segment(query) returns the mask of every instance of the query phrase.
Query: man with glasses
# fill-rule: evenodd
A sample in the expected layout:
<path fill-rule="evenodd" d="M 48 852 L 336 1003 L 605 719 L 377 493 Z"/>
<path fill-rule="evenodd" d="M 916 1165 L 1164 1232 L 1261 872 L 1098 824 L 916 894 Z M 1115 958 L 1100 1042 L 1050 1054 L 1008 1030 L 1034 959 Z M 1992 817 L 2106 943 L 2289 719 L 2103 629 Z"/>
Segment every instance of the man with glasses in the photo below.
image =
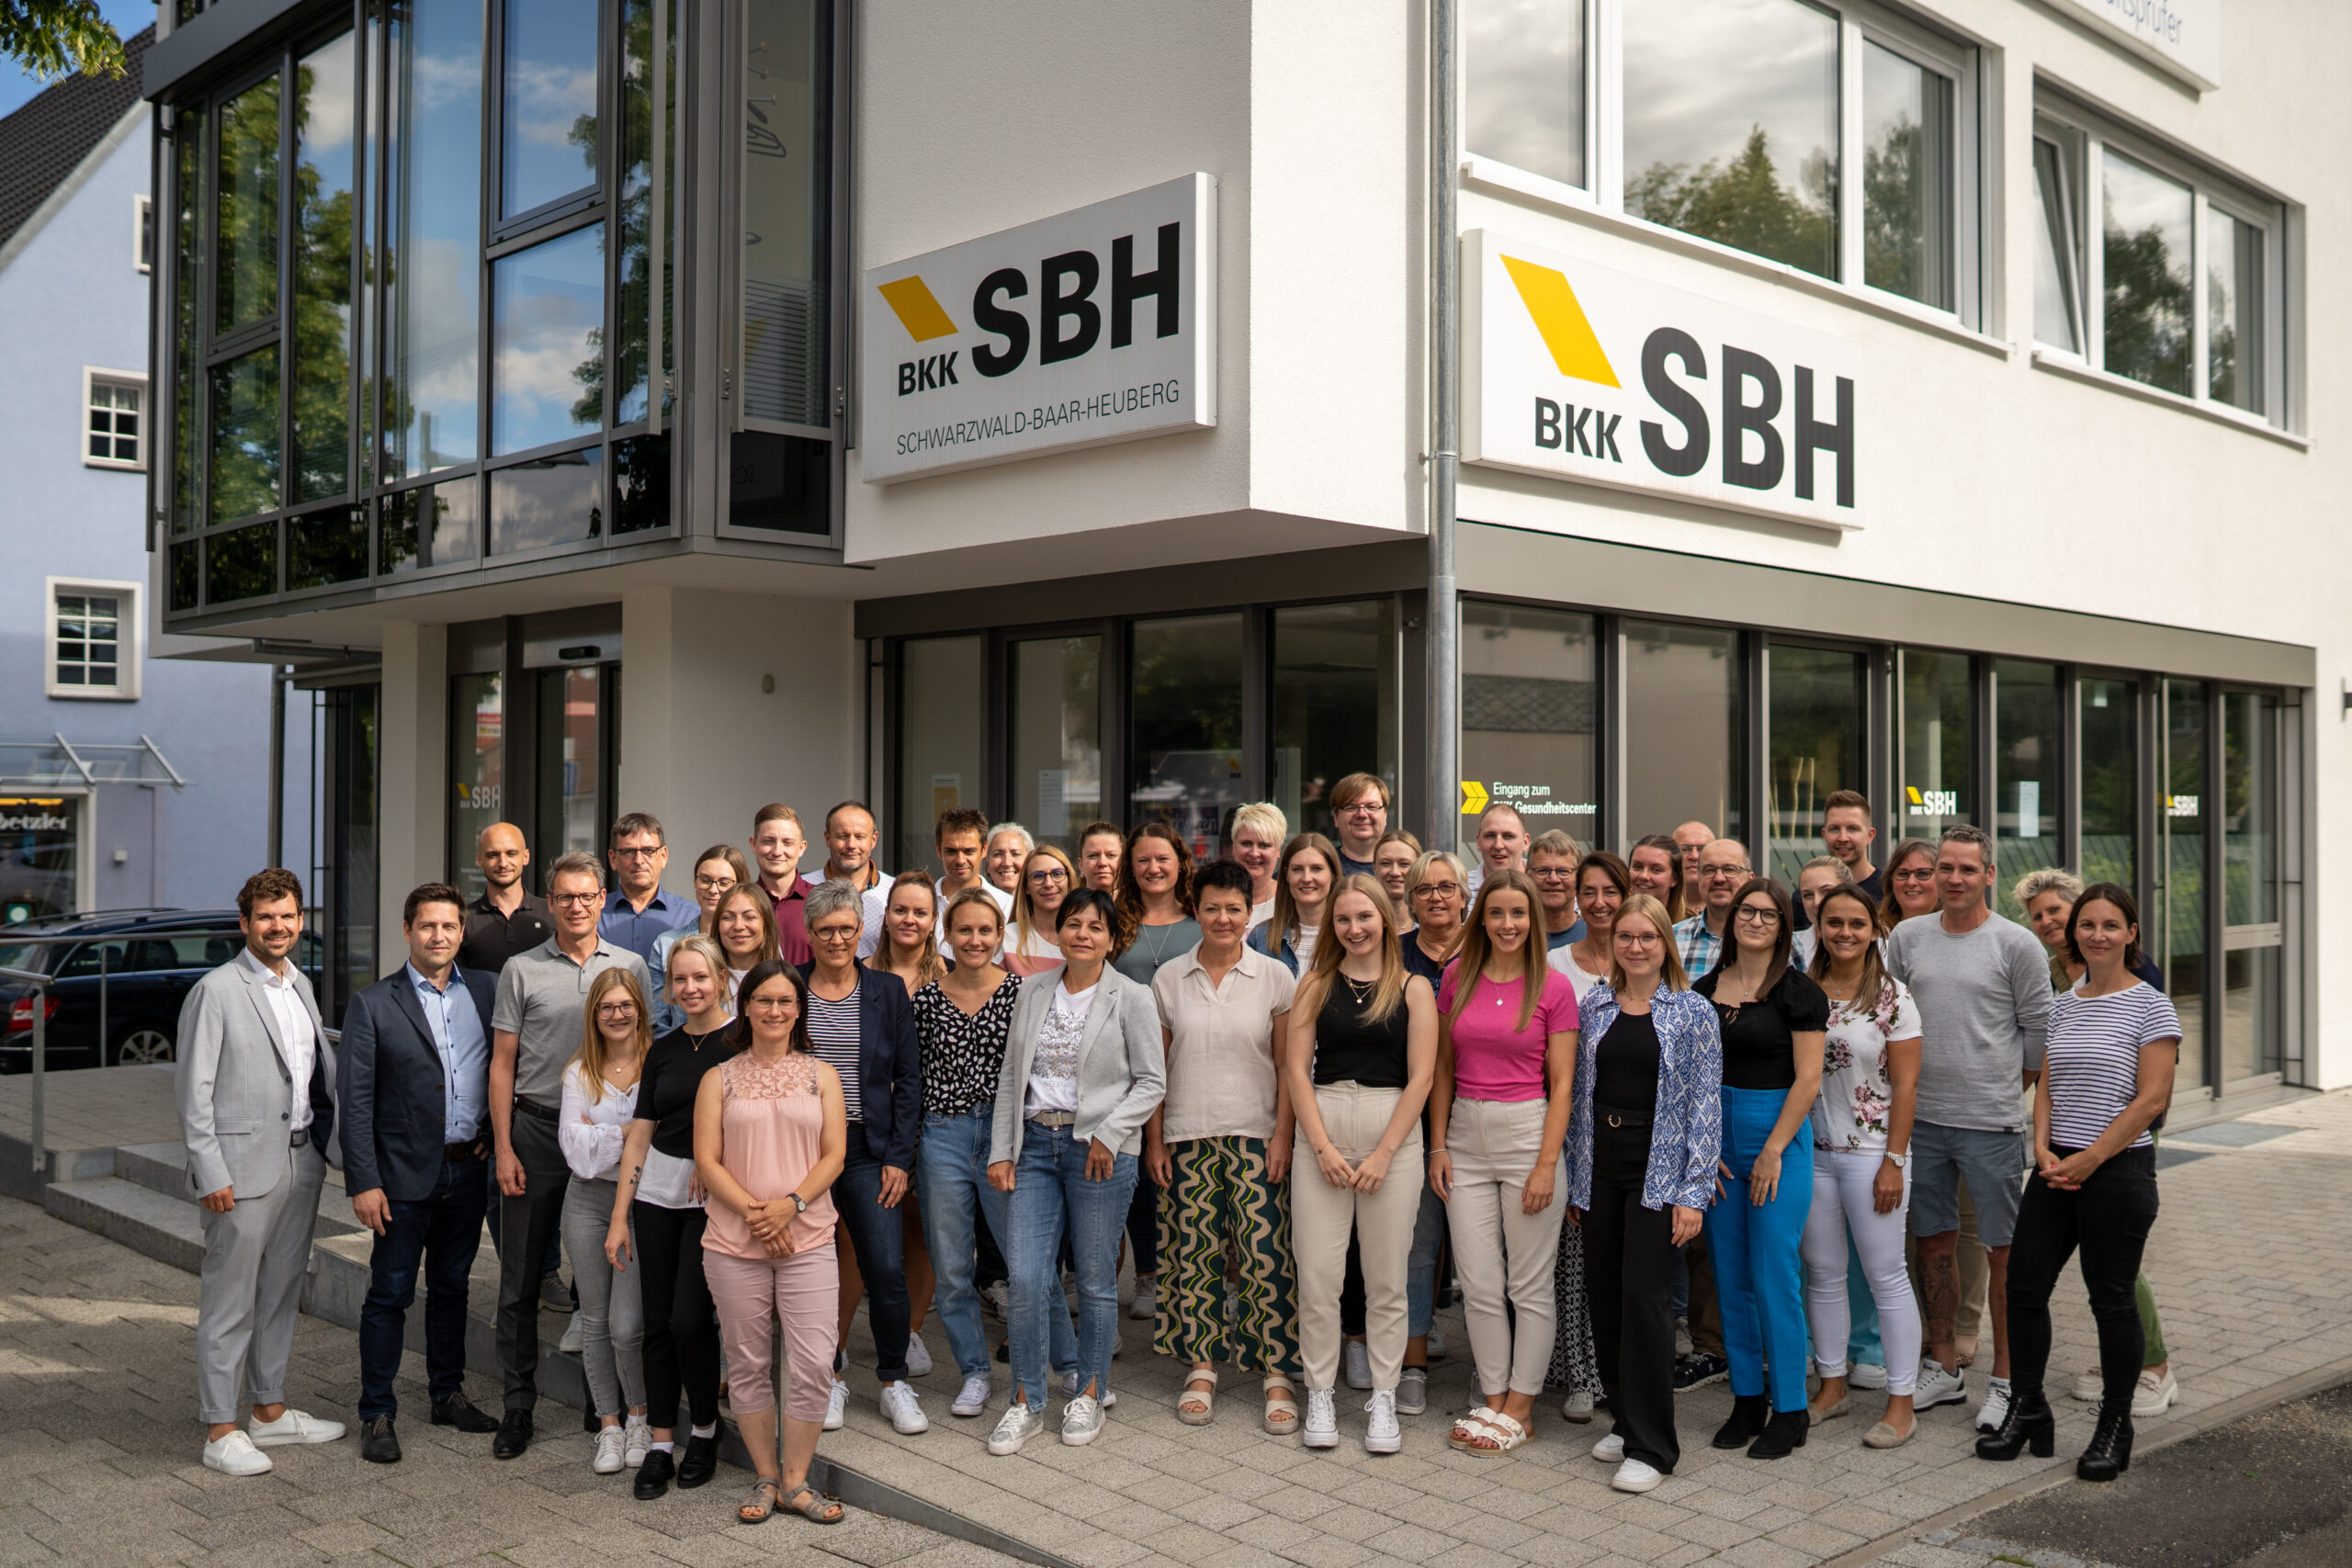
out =
<path fill-rule="evenodd" d="M 1478 860 L 1470 869 L 1469 895 L 1474 900 L 1487 875 L 1508 869 L 1524 869 L 1530 839 L 1524 820 L 1517 807 L 1504 801 L 1489 805 L 1480 816 L 1476 838 Z"/>
<path fill-rule="evenodd" d="M 1529 872 L 1537 887 L 1550 964 L 1574 976 L 1566 954 L 1569 948 L 1585 939 L 1587 930 L 1576 905 L 1574 881 L 1580 852 L 1572 838 L 1563 830 L 1550 829 L 1534 839 L 1529 850 Z"/>
<path fill-rule="evenodd" d="M 1712 971 L 1731 938 L 1729 917 L 1736 891 L 1751 875 L 1748 854 L 1739 840 L 1713 838 L 1698 852 L 1699 909 L 1674 928 L 1679 955 L 1687 975 L 1693 982 Z"/>
<path fill-rule="evenodd" d="M 493 1457 L 509 1460 L 525 1452 L 533 1438 L 542 1261 L 557 1232 L 571 1172 L 558 1136 L 563 1071 L 582 1041 L 586 996 L 596 974 L 616 966 L 632 973 L 647 995 L 648 969 L 639 953 L 603 938 L 599 927 L 606 897 L 602 866 L 590 854 L 573 852 L 556 860 L 548 879 L 557 931 L 552 939 L 512 960 L 500 976 L 493 1013 L 488 1111 L 494 1144 L 501 1218 L 496 1352 L 504 1382 L 504 1415 L 492 1448 Z"/>
<path fill-rule="evenodd" d="M 1337 835 L 1342 874 L 1375 874 L 1374 856 L 1382 835 L 1387 830 L 1391 796 L 1388 784 L 1374 773 L 1360 772 L 1343 776 L 1331 786 L 1328 797 Z"/>
<path fill-rule="evenodd" d="M 485 893 L 466 906 L 464 941 L 457 958 L 464 970 L 496 976 L 514 955 L 546 942 L 551 931 L 548 902 L 528 893 L 522 884 L 531 858 L 522 830 L 512 823 L 499 822 L 484 827 L 477 836 L 476 863 L 485 880 Z"/>
<path fill-rule="evenodd" d="M 620 817 L 615 823 L 609 840 L 608 857 L 621 897 L 607 903 L 598 928 L 603 938 L 650 963 L 656 942 L 667 931 L 698 923 L 701 909 L 693 899 L 664 892 L 660 882 L 669 860 L 663 826 L 651 814 L 632 812 Z"/>

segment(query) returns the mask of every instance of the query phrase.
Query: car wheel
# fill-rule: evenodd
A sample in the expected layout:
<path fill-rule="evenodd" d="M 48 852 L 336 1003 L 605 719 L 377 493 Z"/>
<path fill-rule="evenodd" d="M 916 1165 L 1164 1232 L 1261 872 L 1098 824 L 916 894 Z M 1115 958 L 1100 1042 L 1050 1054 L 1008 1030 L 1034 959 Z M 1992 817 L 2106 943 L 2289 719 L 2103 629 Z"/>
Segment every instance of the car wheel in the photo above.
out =
<path fill-rule="evenodd" d="M 119 1035 L 108 1055 L 108 1065 L 120 1066 L 168 1064 L 175 1059 L 174 1040 L 167 1029 L 153 1024 L 134 1025 Z"/>

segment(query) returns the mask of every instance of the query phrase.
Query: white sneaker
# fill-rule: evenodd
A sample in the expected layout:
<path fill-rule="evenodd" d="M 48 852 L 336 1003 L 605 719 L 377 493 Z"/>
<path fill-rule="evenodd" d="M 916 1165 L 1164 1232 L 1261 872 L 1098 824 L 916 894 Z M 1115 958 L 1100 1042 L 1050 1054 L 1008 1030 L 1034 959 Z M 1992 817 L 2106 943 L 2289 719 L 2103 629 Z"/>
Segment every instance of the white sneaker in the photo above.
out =
<path fill-rule="evenodd" d="M 1924 1411 L 1942 1404 L 1964 1403 L 1966 1398 L 1965 1374 L 1947 1370 L 1930 1355 L 1921 1361 L 1914 1401 L 1915 1411 Z"/>
<path fill-rule="evenodd" d="M 1085 1446 L 1091 1443 L 1101 1433 L 1103 1424 L 1103 1412 L 1102 1403 L 1088 1396 L 1079 1396 L 1069 1401 L 1064 1409 L 1060 1429 L 1060 1439 L 1067 1446 Z"/>
<path fill-rule="evenodd" d="M 1375 1454 L 1393 1454 L 1401 1449 L 1401 1434 L 1396 1418 L 1396 1400 L 1393 1391 L 1374 1390 L 1364 1406 L 1369 1416 L 1363 1440 L 1365 1451 Z"/>
<path fill-rule="evenodd" d="M 1427 1371 L 1420 1367 L 1408 1367 L 1401 1370 L 1400 1380 L 1396 1394 L 1396 1408 L 1401 1414 L 1420 1415 L 1427 1409 Z"/>
<path fill-rule="evenodd" d="M 267 1455 L 260 1451 L 243 1429 L 236 1429 L 219 1439 L 208 1441 L 203 1447 L 202 1461 L 206 1467 L 232 1476 L 250 1476 L 268 1473 L 275 1466 Z"/>
<path fill-rule="evenodd" d="M 1017 1453 L 1027 1439 L 1044 1429 L 1045 1418 L 1042 1411 L 1032 1411 L 1017 1398 L 1011 1404 L 987 1440 L 987 1452 L 1001 1457 Z"/>
<path fill-rule="evenodd" d="M 1590 1454 L 1593 1459 L 1603 1463 L 1619 1463 L 1625 1459 L 1623 1438 L 1612 1432 L 1600 1438 L 1591 1448 Z"/>
<path fill-rule="evenodd" d="M 1360 1340 L 1349 1339 L 1343 1341 L 1344 1354 L 1345 1382 L 1351 1390 L 1369 1390 L 1372 1386 L 1372 1376 L 1366 1342 Z"/>
<path fill-rule="evenodd" d="M 584 1343 L 582 1324 L 579 1314 L 575 1314 L 570 1319 L 559 1343 L 559 1349 L 565 1354 L 579 1355 L 583 1354 Z"/>
<path fill-rule="evenodd" d="M 613 1474 L 620 1472 L 625 1465 L 627 1434 L 622 1427 L 601 1427 L 595 1437 L 592 1471 L 598 1474 Z"/>
<path fill-rule="evenodd" d="M 907 1374 L 908 1378 L 918 1378 L 929 1375 L 933 1371 L 934 1363 L 920 1334 L 910 1334 L 906 1353 Z"/>
<path fill-rule="evenodd" d="M 999 1281 L 990 1285 L 980 1292 L 988 1316 L 997 1321 L 1005 1321 L 1009 1314 L 1009 1284 L 1005 1281 Z"/>
<path fill-rule="evenodd" d="M 1149 1320 L 1157 1314 L 1157 1275 L 1137 1276 L 1135 1291 L 1127 1310 L 1127 1317 L 1132 1320 Z"/>
<path fill-rule="evenodd" d="M 992 1390 L 990 1377 L 986 1372 L 967 1377 L 950 1407 L 951 1415 L 960 1417 L 976 1417 L 983 1414 Z"/>
<path fill-rule="evenodd" d="M 651 1449 L 650 1420 L 647 1416 L 628 1415 L 624 1419 L 624 1462 L 632 1471 L 641 1466 Z"/>
<path fill-rule="evenodd" d="M 881 1390 L 878 1403 L 881 1413 L 891 1421 L 895 1430 L 901 1435 L 916 1435 L 929 1430 L 929 1421 L 922 1409 L 916 1392 L 906 1382 L 901 1381 L 886 1384 Z"/>
<path fill-rule="evenodd" d="M 1593 1418 L 1596 1405 L 1595 1395 L 1589 1391 L 1576 1390 L 1569 1393 L 1563 1403 L 1562 1411 L 1563 1417 L 1569 1422 L 1582 1424 L 1590 1422 Z"/>
<path fill-rule="evenodd" d="M 1872 1391 L 1883 1390 L 1888 1384 L 1887 1370 L 1883 1364 L 1856 1361 L 1849 1367 L 1848 1383 L 1851 1388 Z"/>
<path fill-rule="evenodd" d="M 1079 1397 L 1080 1383 L 1079 1373 L 1075 1368 L 1064 1374 L 1060 1380 L 1061 1390 L 1066 1398 L 1074 1399 Z M 1099 1402 L 1104 1410 L 1114 1408 L 1118 1401 L 1117 1393 L 1109 1389 L 1106 1381 L 1099 1389 Z"/>
<path fill-rule="evenodd" d="M 2012 1385 L 2009 1379 L 1995 1377 L 1988 1380 L 1988 1388 L 1976 1417 L 1976 1429 L 1981 1432 L 1994 1432 L 1999 1430 L 2006 1419 L 2012 1399 Z"/>
<path fill-rule="evenodd" d="M 1447 1354 L 1446 1342 L 1440 1327 L 1433 1322 L 1425 1339 L 1427 1355 L 1431 1362 L 1444 1359 Z"/>
<path fill-rule="evenodd" d="M 1313 1449 L 1329 1449 L 1337 1447 L 1338 1438 L 1333 1389 L 1308 1390 L 1306 1406 L 1301 1430 L 1302 1446 Z"/>
<path fill-rule="evenodd" d="M 821 1429 L 827 1431 L 838 1430 L 842 1427 L 850 1392 L 845 1382 L 836 1378 L 832 1383 L 826 1414 Z"/>
<path fill-rule="evenodd" d="M 2102 1401 L 2104 1393 L 2103 1370 L 2096 1364 L 2077 1375 L 2070 1390 L 2071 1395 L 2075 1400 L 2096 1404 Z"/>
<path fill-rule="evenodd" d="M 1623 1461 L 1611 1482 L 1611 1488 L 1624 1493 L 1640 1494 L 1654 1490 L 1663 1480 L 1661 1472 L 1648 1464 L 1636 1459 L 1627 1458 Z"/>
<path fill-rule="evenodd" d="M 315 1417 L 289 1407 L 274 1422 L 254 1422 L 250 1428 L 250 1439 L 257 1448 L 282 1446 L 322 1444 L 342 1438 L 346 1431 L 344 1423 Z"/>
<path fill-rule="evenodd" d="M 2135 1418 L 2145 1419 L 2164 1415 L 2179 1397 L 2180 1391 L 2177 1381 L 2168 1367 L 2161 1375 L 2152 1370 L 2143 1370 L 2137 1382 L 2132 1401 L 2132 1414 Z"/>

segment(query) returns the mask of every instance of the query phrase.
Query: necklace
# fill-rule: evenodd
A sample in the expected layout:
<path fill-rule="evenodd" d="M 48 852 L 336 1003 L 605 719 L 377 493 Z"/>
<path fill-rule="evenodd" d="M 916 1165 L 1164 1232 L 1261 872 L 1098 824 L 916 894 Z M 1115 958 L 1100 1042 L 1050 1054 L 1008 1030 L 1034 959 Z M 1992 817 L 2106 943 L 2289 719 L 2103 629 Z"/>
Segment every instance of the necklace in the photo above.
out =
<path fill-rule="evenodd" d="M 1165 940 L 1164 935 L 1152 935 L 1150 951 L 1146 954 L 1146 962 L 1152 965 L 1155 971 L 1165 962 L 1167 956 L 1164 951 Z M 1165 933 L 1173 931 L 1182 924 L 1182 920 L 1159 926 L 1144 926 L 1139 929 L 1139 934 L 1149 933 Z"/>

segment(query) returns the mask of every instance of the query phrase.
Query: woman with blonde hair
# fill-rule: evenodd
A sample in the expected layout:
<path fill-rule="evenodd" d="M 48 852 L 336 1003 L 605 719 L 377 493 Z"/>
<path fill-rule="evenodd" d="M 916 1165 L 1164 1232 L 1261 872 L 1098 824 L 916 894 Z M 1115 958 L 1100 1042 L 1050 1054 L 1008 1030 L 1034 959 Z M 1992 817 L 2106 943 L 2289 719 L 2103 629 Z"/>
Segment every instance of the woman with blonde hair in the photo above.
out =
<path fill-rule="evenodd" d="M 1408 1275 L 1424 1169 L 1420 1114 L 1435 1075 L 1439 1029 L 1436 999 L 1426 980 L 1406 970 L 1397 939 L 1396 913 L 1376 877 L 1348 875 L 1329 902 L 1330 924 L 1290 1009 L 1282 1071 L 1295 1120 L 1292 1185 L 1293 1248 L 1297 1264 L 1301 1363 L 1308 1391 L 1301 1440 L 1311 1449 L 1337 1446 L 1335 1393 L 1340 1358 L 1340 1299 L 1351 1231 L 1361 1239 L 1371 1393 L 1363 1443 L 1369 1453 L 1394 1453 L 1401 1446 L 1396 1402 L 1409 1325 Z"/>
<path fill-rule="evenodd" d="M 1374 854 L 1374 874 L 1381 883 L 1400 919 L 1409 925 L 1410 918 L 1407 907 L 1407 885 L 1413 868 L 1424 851 L 1416 835 L 1406 829 L 1393 829 L 1383 834 L 1376 843 Z"/>
<path fill-rule="evenodd" d="M 606 1232 L 616 1209 L 618 1175 L 628 1129 L 635 1120 L 640 1076 L 651 1041 L 651 1009 L 632 973 L 610 967 L 597 974 L 589 989 L 580 1047 L 563 1074 L 558 1139 L 571 1174 L 560 1221 L 579 1296 L 578 1317 L 593 1413 L 600 1421 L 591 1469 L 603 1475 L 642 1463 L 651 1446 L 642 1357 L 644 1317 L 639 1274 L 613 1265 L 605 1253 Z"/>
<path fill-rule="evenodd" d="M 1057 966 L 1064 961 L 1055 935 L 1058 908 L 1079 884 L 1077 869 L 1066 852 L 1052 844 L 1038 844 L 1023 862 L 1020 886 L 1014 897 L 1012 919 L 1001 962 L 1011 974 L 1025 977 Z"/>
<path fill-rule="evenodd" d="M 1324 835 L 1310 831 L 1298 834 L 1284 846 L 1276 868 L 1272 907 L 1270 918 L 1249 935 L 1250 946 L 1282 962 L 1295 974 L 1303 973 L 1311 964 L 1330 897 L 1341 876 L 1341 858 L 1336 846 Z"/>
<path fill-rule="evenodd" d="M 947 969 L 937 938 L 938 897 L 933 880 L 926 871 L 910 870 L 897 874 L 887 894 L 880 944 L 866 966 L 899 976 L 910 996 L 942 977 Z"/>
<path fill-rule="evenodd" d="M 689 935 L 713 936 L 716 913 L 720 900 L 736 886 L 754 882 L 746 856 L 732 845 L 719 844 L 704 851 L 694 864 L 694 890 L 701 912 L 695 924 L 663 932 L 655 939 L 649 961 L 655 1012 L 654 1030 L 657 1035 L 682 1027 L 686 1014 L 669 998 L 667 992 L 668 956 L 677 942 Z"/>
<path fill-rule="evenodd" d="M 1548 964 L 1538 891 L 1525 872 L 1509 868 L 1489 872 L 1480 889 L 1456 957 L 1437 994 L 1440 1032 L 1431 1114 L 1430 1182 L 1444 1202 L 1483 1403 L 1455 1422 L 1448 1441 L 1462 1451 L 1490 1456 L 1519 1449 L 1532 1437 L 1533 1402 L 1542 1393 L 1557 1328 L 1554 1280 L 1560 1216 L 1552 1207 L 1559 1194 L 1577 1018 L 1573 984 Z"/>

